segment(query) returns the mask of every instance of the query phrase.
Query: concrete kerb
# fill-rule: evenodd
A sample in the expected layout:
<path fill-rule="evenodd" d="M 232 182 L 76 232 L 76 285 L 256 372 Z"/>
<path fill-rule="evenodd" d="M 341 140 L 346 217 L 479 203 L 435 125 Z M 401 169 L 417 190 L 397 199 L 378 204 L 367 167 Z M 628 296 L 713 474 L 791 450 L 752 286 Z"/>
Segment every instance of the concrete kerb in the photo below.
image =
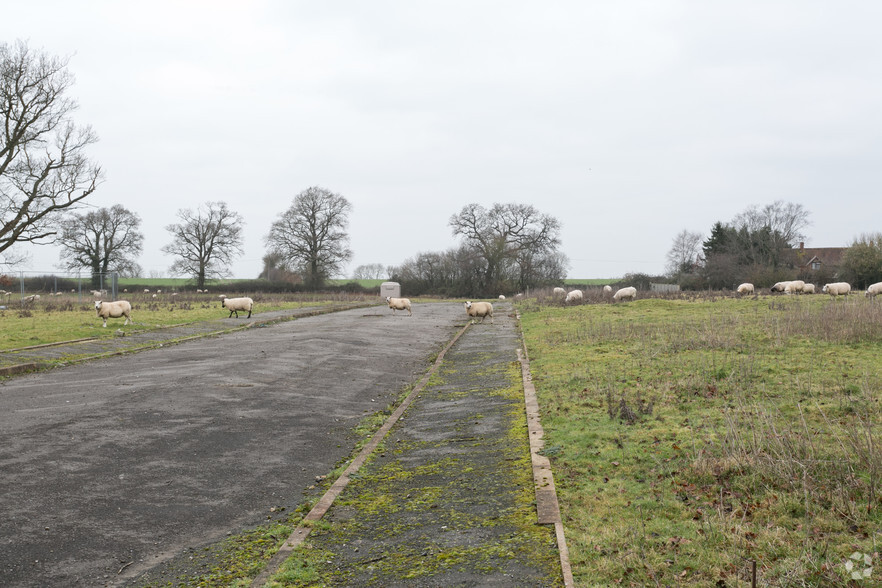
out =
<path fill-rule="evenodd" d="M 6 377 L 50 368 L 61 364 L 68 365 L 110 357 L 129 354 L 156 348 L 166 345 L 172 345 L 211 336 L 216 336 L 254 327 L 260 327 L 296 319 L 375 305 L 358 303 L 313 308 L 301 313 L 294 313 L 257 320 L 253 320 L 247 324 L 230 327 L 221 326 L 221 328 L 193 335 L 167 339 L 133 347 L 126 346 L 123 339 L 118 340 L 122 348 L 107 352 L 90 355 L 82 358 L 68 359 L 61 362 L 49 362 L 31 361 L 4 367 L 0 367 L 0 377 Z M 11 350 L 7 350 L 3 352 L 33 351 L 66 345 L 74 345 L 86 342 L 92 342 L 102 339 L 97 337 L 92 337 L 74 340 L 33 346 Z M 163 331 L 168 331 L 178 328 L 185 328 L 190 325 L 181 325 L 157 329 Z M 218 323 L 228 319 L 218 319 Z M 291 309 L 296 312 L 302 309 Z"/>

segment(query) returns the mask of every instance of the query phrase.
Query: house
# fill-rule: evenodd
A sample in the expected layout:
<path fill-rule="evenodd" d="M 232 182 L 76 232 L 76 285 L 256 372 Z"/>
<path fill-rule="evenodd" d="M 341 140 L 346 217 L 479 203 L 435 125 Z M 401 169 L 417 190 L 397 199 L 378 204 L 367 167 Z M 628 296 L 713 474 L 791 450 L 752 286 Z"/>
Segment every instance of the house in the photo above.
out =
<path fill-rule="evenodd" d="M 802 276 L 812 276 L 819 275 L 831 277 L 836 275 L 841 264 L 843 255 L 848 248 L 844 247 L 810 248 L 806 248 L 801 241 L 798 248 L 790 249 L 789 262 Z"/>

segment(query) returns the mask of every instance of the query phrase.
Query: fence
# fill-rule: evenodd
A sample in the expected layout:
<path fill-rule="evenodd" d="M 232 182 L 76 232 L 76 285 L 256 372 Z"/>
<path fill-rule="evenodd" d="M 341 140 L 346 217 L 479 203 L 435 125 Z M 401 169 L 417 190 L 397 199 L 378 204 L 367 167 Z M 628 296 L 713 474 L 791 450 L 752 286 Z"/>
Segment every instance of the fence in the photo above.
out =
<path fill-rule="evenodd" d="M 57 272 L 19 271 L 4 274 L 0 274 L 0 284 L 5 304 L 3 308 L 14 303 L 24 305 L 32 301 L 39 296 L 75 295 L 80 303 L 87 295 L 91 300 L 96 292 L 105 299 L 116 300 L 118 295 L 118 281 L 119 277 L 117 272 L 104 273 L 95 275 L 98 285 L 97 290 L 93 286 L 93 274 L 80 272 L 73 273 Z M 16 294 L 20 294 L 16 299 L 12 296 Z"/>

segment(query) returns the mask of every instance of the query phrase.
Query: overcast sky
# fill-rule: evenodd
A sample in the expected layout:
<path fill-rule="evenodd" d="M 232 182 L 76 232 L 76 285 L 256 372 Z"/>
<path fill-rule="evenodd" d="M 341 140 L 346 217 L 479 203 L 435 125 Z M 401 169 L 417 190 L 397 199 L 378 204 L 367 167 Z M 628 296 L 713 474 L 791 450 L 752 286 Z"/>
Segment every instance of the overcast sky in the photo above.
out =
<path fill-rule="evenodd" d="M 178 0 L 153 2 L 5 0 L 0 21 L 0 42 L 27 41 L 30 47 L 70 58 L 77 123 L 91 125 L 101 139 L 88 152 L 106 171 L 106 180 L 88 201 L 95 206 L 121 204 L 140 215 L 145 241 L 140 263 L 146 275 L 167 274 L 172 260 L 161 253 L 177 210 L 220 199 L 244 217 L 244 253 L 231 268 L 234 278 L 257 277 L 270 225 L 303 189 L 317 185 L 345 196 L 353 205 L 349 228 L 354 255 L 348 272 L 362 264 L 396 265 L 420 252 L 442 251 L 456 245 L 447 221 L 467 204 L 528 203 L 562 221 L 562 251 L 571 259 L 569 278 L 619 277 L 628 272 L 662 273 L 674 237 L 683 229 L 708 234 L 715 221 L 728 221 L 749 206 L 781 200 L 802 204 L 811 214 L 806 247 L 848 246 L 860 233 L 882 231 L 882 3 L 875 0 L 637 1 L 352 1 L 342 2 Z M 58 268 L 58 251 L 42 246 L 20 270 L 46 271 Z"/>

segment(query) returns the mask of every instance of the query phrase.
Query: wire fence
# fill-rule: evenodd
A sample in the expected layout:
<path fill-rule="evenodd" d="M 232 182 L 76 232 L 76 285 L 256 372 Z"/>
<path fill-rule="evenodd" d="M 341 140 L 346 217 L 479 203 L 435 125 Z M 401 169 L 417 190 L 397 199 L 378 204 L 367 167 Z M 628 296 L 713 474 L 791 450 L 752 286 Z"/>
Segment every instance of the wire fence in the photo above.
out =
<path fill-rule="evenodd" d="M 106 300 L 116 300 L 119 292 L 118 284 L 119 276 L 117 272 L 112 272 L 95 274 L 82 272 L 60 272 L 18 271 L 0 274 L 0 308 L 4 309 L 13 306 L 26 306 L 45 296 L 75 296 L 80 303 L 86 297 L 93 299 L 99 297 Z"/>

